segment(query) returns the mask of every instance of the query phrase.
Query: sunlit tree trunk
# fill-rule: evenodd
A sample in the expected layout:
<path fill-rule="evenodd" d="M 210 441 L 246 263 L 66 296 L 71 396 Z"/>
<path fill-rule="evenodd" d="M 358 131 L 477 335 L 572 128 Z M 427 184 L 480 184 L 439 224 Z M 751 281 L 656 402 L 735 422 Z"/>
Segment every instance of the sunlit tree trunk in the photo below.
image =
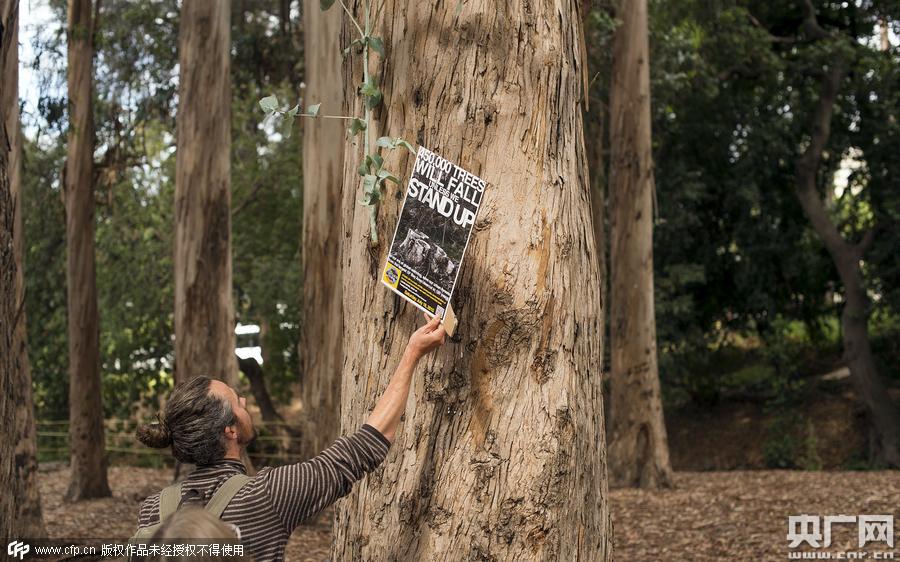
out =
<path fill-rule="evenodd" d="M 612 556 L 599 369 L 602 348 L 599 268 L 593 236 L 581 107 L 586 83 L 578 3 L 549 0 L 525 3 L 464 2 L 457 16 L 457 2 L 388 2 L 376 33 L 385 39 L 387 59 L 384 73 L 376 56 L 371 60 L 390 106 L 378 110 L 369 135 L 400 135 L 455 162 L 489 182 L 459 279 L 454 306 L 460 321 L 456 336 L 418 366 L 405 415 L 385 464 L 336 505 L 333 560 L 375 560 L 608 560 Z M 363 421 L 397 365 L 411 332 L 423 322 L 422 314 L 387 291 L 378 280 L 400 207 L 402 188 L 389 184 L 378 213 L 378 247 L 370 247 L 368 209 L 360 204 L 358 165 L 362 144 L 359 139 L 345 145 L 343 221 L 344 364 L 342 390 L 342 428 L 346 433 Z M 362 60 L 356 52 L 347 57 L 345 90 L 352 113 L 362 114 L 361 100 L 354 95 L 361 78 Z M 404 149 L 387 153 L 385 166 L 408 178 L 413 159 Z M 343 44 L 349 43 L 355 28 L 344 21 Z M 361 15 L 361 1 L 348 7 Z"/>
<path fill-rule="evenodd" d="M 300 391 L 306 422 L 303 432 L 303 455 L 312 456 L 329 444 L 337 435 L 339 428 L 342 324 L 341 319 L 342 297 L 340 267 L 341 238 L 340 234 L 342 163 L 345 126 L 339 119 L 308 119 L 304 122 L 303 153 L 303 231 L 302 235 L 303 307 L 299 355 L 301 362 Z M 307 104 L 321 103 L 321 114 L 340 114 L 343 110 L 343 84 L 341 74 L 340 30 L 342 13 L 338 10 L 321 12 L 318 0 L 305 0 L 303 9 Z"/>
<path fill-rule="evenodd" d="M 231 147 L 230 44 L 230 8 L 227 2 L 190 1 L 182 4 L 179 38 L 179 57 L 180 71 L 177 124 L 176 195 L 175 206 L 175 282 L 176 380 L 183 381 L 202 374 L 235 384 L 237 378 L 232 291 L 230 161 Z"/>
<path fill-rule="evenodd" d="M 621 1 L 615 14 L 620 23 L 614 36 L 613 69 L 610 95 L 611 135 L 610 211 L 611 313 L 611 388 L 609 450 L 609 484 L 616 486 L 662 487 L 671 485 L 672 474 L 662 407 L 658 369 L 654 303 L 653 266 L 653 176 L 647 22 L 647 0 Z"/>
<path fill-rule="evenodd" d="M 11 371 L 18 374 L 13 385 L 2 389 L 3 394 L 15 404 L 14 422 L 3 426 L 12 429 L 13 455 L 8 457 L 13 463 L 12 489 L 1 487 L 2 493 L 12 495 L 15 502 L 15 511 L 11 523 L 11 536 L 28 537 L 45 536 L 37 480 L 36 432 L 33 406 L 30 364 L 27 351 L 24 275 L 23 203 L 21 169 L 22 162 L 21 155 L 22 148 L 18 101 L 18 59 L 17 55 L 18 17 L 18 2 L 0 0 L 0 11 L 4 35 L 9 34 L 9 48 L 2 51 L 2 76 L 3 88 L 0 94 L 0 103 L 5 134 L 10 146 L 8 165 L 10 194 L 14 217 L 13 241 L 15 262 L 15 317 L 1 316 L 15 319 L 12 353 L 18 368 Z"/>
<path fill-rule="evenodd" d="M 66 498 L 71 501 L 110 495 L 106 470 L 99 350 L 99 320 L 97 302 L 95 269 L 93 167 L 94 133 L 92 110 L 92 67 L 94 24 L 91 0 L 68 0 L 68 63 L 69 127 L 64 186 L 66 214 L 68 322 L 70 434 L 71 476 Z"/>

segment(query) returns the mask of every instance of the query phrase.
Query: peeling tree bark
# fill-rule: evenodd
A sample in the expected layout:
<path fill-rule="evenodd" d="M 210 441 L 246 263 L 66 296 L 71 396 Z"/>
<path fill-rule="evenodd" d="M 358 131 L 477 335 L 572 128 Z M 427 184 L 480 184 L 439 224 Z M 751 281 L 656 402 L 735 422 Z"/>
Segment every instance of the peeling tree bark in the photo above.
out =
<path fill-rule="evenodd" d="M 94 25 L 91 0 L 68 0 L 68 64 L 69 126 L 64 188 L 66 214 L 68 322 L 70 435 L 71 476 L 66 498 L 72 501 L 111 495 L 107 480 L 100 373 L 99 340 L 99 320 L 97 302 L 95 269 L 93 167 L 94 133 L 92 110 L 92 66 Z"/>
<path fill-rule="evenodd" d="M 822 76 L 820 93 L 814 111 L 809 144 L 797 160 L 795 170 L 797 197 L 814 230 L 823 242 L 837 270 L 843 286 L 845 302 L 841 315 L 841 328 L 845 360 L 850 370 L 852 380 L 859 398 L 866 408 L 874 434 L 874 458 L 894 468 L 900 468 L 900 415 L 879 375 L 870 344 L 868 332 L 869 301 L 860 264 L 868 247 L 874 242 L 874 231 L 870 231 L 860 243 L 854 244 L 845 240 L 831 220 L 817 188 L 817 178 L 823 152 L 830 136 L 831 121 L 841 82 L 846 74 L 846 67 L 838 61 Z"/>
<path fill-rule="evenodd" d="M 344 123 L 336 119 L 308 119 L 304 122 L 303 151 L 303 231 L 302 236 L 303 308 L 299 354 L 301 362 L 300 394 L 306 422 L 302 432 L 302 455 L 314 456 L 338 436 L 340 420 L 340 392 L 342 345 L 340 249 L 341 188 L 343 168 Z M 343 80 L 341 74 L 341 58 L 340 35 L 342 12 L 337 9 L 321 12 L 318 0 L 304 0 L 304 48 L 306 65 L 307 103 L 322 103 L 320 113 L 334 115 L 343 112 Z"/>
<path fill-rule="evenodd" d="M 13 430 L 11 439 L 4 439 L 0 449 L 0 538 L 45 537 L 46 533 L 43 523 L 37 481 L 36 440 L 34 420 L 30 366 L 27 353 L 24 301 L 23 247 L 21 169 L 21 141 L 18 106 L 18 1 L 0 0 L 0 75 L 2 82 L 0 93 L 0 272 L 0 380 L 0 424 Z"/>
<path fill-rule="evenodd" d="M 622 22 L 615 32 L 612 81 L 610 92 L 611 134 L 611 182 L 610 186 L 611 244 L 611 382 L 609 472 L 611 486 L 667 487 L 671 485 L 672 475 L 662 408 L 658 370 L 653 283 L 653 177 L 647 23 L 647 0 L 621 1 L 615 17 Z"/>
<path fill-rule="evenodd" d="M 232 385 L 237 381 L 232 290 L 230 162 L 231 133 L 230 58 L 230 8 L 227 2 L 183 2 L 179 38 L 180 81 L 177 126 L 175 257 L 175 284 L 176 380 L 180 382 L 201 375 L 213 377 Z"/>
<path fill-rule="evenodd" d="M 601 392 L 598 377 L 602 347 L 599 266 L 593 236 L 581 113 L 586 83 L 578 3 L 552 0 L 501 4 L 469 0 L 456 15 L 456 2 L 434 3 L 387 1 L 377 32 L 387 47 L 386 71 L 372 58 L 390 105 L 377 110 L 369 135 L 399 135 L 433 150 L 489 182 L 458 284 L 454 308 L 460 321 L 456 337 L 419 366 L 404 419 L 385 464 L 336 505 L 333 560 L 610 560 L 611 544 Z M 422 323 L 422 315 L 381 286 L 378 280 L 401 204 L 402 188 L 389 183 L 378 214 L 379 247 L 370 248 L 368 209 L 360 205 L 358 166 L 362 140 L 350 141 L 345 150 L 343 209 L 344 372 L 342 390 L 342 426 L 345 433 L 361 423 L 388 382 L 412 331 Z M 353 113 L 362 114 L 361 100 L 353 96 L 362 76 L 360 55 L 347 56 L 345 90 Z M 408 151 L 387 152 L 385 167 L 407 176 L 413 163 Z M 343 45 L 351 41 L 353 26 L 344 21 Z M 361 1 L 348 6 L 361 15 Z"/>
<path fill-rule="evenodd" d="M 37 537 L 47 536 L 43 523 L 37 480 L 36 432 L 33 407 L 31 370 L 27 349 L 24 274 L 23 201 L 21 177 L 22 149 L 18 101 L 18 2 L 0 0 L 0 17 L 2 17 L 3 35 L 9 34 L 9 48 L 2 51 L 2 74 L 3 87 L 0 93 L 0 109 L 5 126 L 5 134 L 9 141 L 9 185 L 14 216 L 13 240 L 15 263 L 15 304 L 17 308 L 12 353 L 18 366 L 16 383 L 2 391 L 16 406 L 13 424 L 3 425 L 12 428 L 13 456 L 3 456 L 13 461 L 12 489 L 0 487 L 5 493 L 13 496 L 16 508 L 11 524 L 12 531 L 9 536 L 0 532 L 0 536 Z"/>

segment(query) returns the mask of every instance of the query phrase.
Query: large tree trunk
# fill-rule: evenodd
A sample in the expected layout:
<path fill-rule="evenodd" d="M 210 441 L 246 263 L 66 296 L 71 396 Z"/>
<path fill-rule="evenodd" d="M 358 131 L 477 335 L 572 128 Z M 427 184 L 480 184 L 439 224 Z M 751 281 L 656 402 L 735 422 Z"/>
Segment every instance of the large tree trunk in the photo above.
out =
<path fill-rule="evenodd" d="M 342 348 L 340 249 L 341 186 L 343 170 L 344 123 L 336 119 L 315 119 L 304 122 L 303 151 L 303 231 L 302 235 L 303 295 L 303 309 L 299 355 L 301 362 L 300 394 L 306 423 L 303 431 L 302 453 L 308 456 L 316 454 L 337 437 L 339 427 Z M 318 0 L 305 0 L 303 10 L 307 95 L 307 103 L 322 103 L 322 114 L 340 114 L 343 110 L 343 83 L 341 75 L 340 29 L 342 12 L 336 9 L 322 13 Z"/>
<path fill-rule="evenodd" d="M 94 25 L 91 0 L 68 0 L 68 66 L 69 124 L 67 154 L 64 183 L 66 212 L 68 321 L 70 436 L 71 476 L 66 498 L 72 501 L 111 495 L 107 481 L 100 372 L 99 341 L 99 320 L 97 304 L 94 246 L 94 217 L 93 164 L 94 134 L 92 110 L 92 68 Z"/>
<path fill-rule="evenodd" d="M 21 142 L 19 123 L 17 85 L 18 79 L 17 37 L 19 1 L 0 0 L 0 76 L 3 86 L 0 92 L 0 272 L 0 380 L 0 424 L 12 430 L 11 439 L 4 439 L 0 449 L 0 539 L 47 536 L 43 524 L 37 482 L 36 441 L 32 397 L 30 366 L 27 353 L 24 302 L 23 245 L 21 175 Z"/>
<path fill-rule="evenodd" d="M 867 410 L 874 434 L 874 459 L 900 469 L 900 415 L 880 377 L 871 348 L 868 334 L 869 302 L 860 265 L 866 251 L 874 241 L 874 230 L 868 231 L 861 242 L 853 244 L 844 239 L 830 218 L 817 188 L 817 176 L 823 153 L 829 138 L 834 105 L 837 99 L 840 84 L 846 72 L 845 66 L 838 62 L 822 76 L 821 91 L 814 111 L 809 144 L 796 162 L 797 197 L 814 230 L 822 240 L 833 261 L 843 285 L 845 302 L 841 317 L 841 323 L 844 354 L 857 394 Z"/>
<path fill-rule="evenodd" d="M 232 272 L 230 206 L 231 89 L 230 84 L 230 9 L 227 2 L 183 2 L 179 36 L 179 55 L 180 73 L 177 127 L 175 257 L 175 282 L 176 380 L 184 381 L 199 375 L 211 376 L 234 386 L 237 379 L 232 291 Z"/>
<path fill-rule="evenodd" d="M 611 233 L 611 383 L 609 467 L 610 484 L 614 486 L 636 486 L 651 488 L 671 485 L 672 474 L 660 394 L 655 323 L 653 274 L 653 177 L 646 0 L 621 1 L 615 17 L 621 21 L 614 38 L 613 73 L 610 93 L 611 135 L 610 229 Z"/>
<path fill-rule="evenodd" d="M 602 348 L 599 266 L 593 238 L 581 109 L 586 83 L 578 3 L 548 0 L 526 3 L 465 2 L 457 17 L 457 2 L 436 3 L 387 1 L 379 30 L 388 51 L 382 82 L 390 107 L 380 109 L 368 135 L 400 135 L 433 150 L 485 179 L 489 183 L 457 286 L 458 334 L 418 368 L 405 416 L 385 464 L 337 504 L 333 560 L 609 560 L 612 554 L 599 368 Z M 368 208 L 361 206 L 357 168 L 361 142 L 349 142 L 345 152 L 343 210 L 344 372 L 342 390 L 342 428 L 346 432 L 360 424 L 385 386 L 422 314 L 390 293 L 378 281 L 401 204 L 402 189 L 389 184 L 378 213 L 378 248 L 370 248 Z M 407 151 L 388 152 L 385 167 L 406 176 L 413 162 Z M 355 52 L 348 59 L 349 75 L 344 92 L 351 97 L 361 81 L 361 59 Z M 349 43 L 353 27 L 344 22 L 344 44 Z M 361 99 L 353 98 L 350 110 L 361 114 Z M 360 1 L 350 7 L 360 14 Z"/>
<path fill-rule="evenodd" d="M 15 502 L 15 514 L 11 522 L 12 536 L 25 537 L 45 537 L 37 480 L 36 428 L 34 418 L 30 364 L 27 351 L 24 275 L 23 201 L 21 177 L 22 147 L 18 105 L 18 59 L 17 54 L 18 18 L 18 2 L 0 0 L 4 40 L 9 40 L 10 48 L 2 50 L 2 75 L 3 89 L 0 93 L 0 107 L 10 148 L 8 165 L 11 200 L 14 216 L 13 244 L 16 269 L 15 288 L 16 320 L 12 351 L 18 366 L 16 382 L 2 391 L 16 407 L 13 423 L 3 427 L 11 427 L 14 456 L 5 458 L 14 459 L 12 489 L 2 487 L 3 493 L 12 495 Z"/>

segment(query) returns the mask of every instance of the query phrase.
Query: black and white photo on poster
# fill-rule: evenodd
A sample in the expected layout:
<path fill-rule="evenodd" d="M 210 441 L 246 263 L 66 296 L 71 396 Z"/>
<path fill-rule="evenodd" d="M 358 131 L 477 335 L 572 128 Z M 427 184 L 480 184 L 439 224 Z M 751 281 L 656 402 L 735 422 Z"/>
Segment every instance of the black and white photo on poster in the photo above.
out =
<path fill-rule="evenodd" d="M 423 147 L 419 147 L 403 204 L 383 272 L 382 283 L 427 313 L 444 318 L 450 301 L 486 185 L 482 179 Z"/>

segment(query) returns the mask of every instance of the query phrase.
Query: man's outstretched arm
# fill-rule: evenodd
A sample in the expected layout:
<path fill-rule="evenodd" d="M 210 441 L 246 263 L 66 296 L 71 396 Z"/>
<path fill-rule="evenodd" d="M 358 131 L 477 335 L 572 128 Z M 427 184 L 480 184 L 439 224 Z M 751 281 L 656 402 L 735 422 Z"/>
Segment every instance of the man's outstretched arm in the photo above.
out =
<path fill-rule="evenodd" d="M 383 461 L 394 438 L 400 418 L 405 408 L 412 374 L 419 359 L 443 343 L 446 334 L 438 320 L 434 319 L 412 335 L 401 360 L 385 391 L 381 396 L 366 423 L 354 434 L 341 438 L 314 458 L 302 463 L 288 465 L 261 472 L 273 501 L 273 507 L 279 514 L 288 532 L 292 532 L 301 521 L 318 512 L 339 498 L 349 493 L 353 484 Z"/>
<path fill-rule="evenodd" d="M 375 406 L 366 423 L 379 431 L 384 437 L 393 442 L 398 424 L 406 406 L 412 375 L 419 359 L 443 343 L 445 339 L 445 331 L 438 316 L 434 316 L 428 323 L 417 330 L 411 337 L 399 364 L 386 389 Z"/>

